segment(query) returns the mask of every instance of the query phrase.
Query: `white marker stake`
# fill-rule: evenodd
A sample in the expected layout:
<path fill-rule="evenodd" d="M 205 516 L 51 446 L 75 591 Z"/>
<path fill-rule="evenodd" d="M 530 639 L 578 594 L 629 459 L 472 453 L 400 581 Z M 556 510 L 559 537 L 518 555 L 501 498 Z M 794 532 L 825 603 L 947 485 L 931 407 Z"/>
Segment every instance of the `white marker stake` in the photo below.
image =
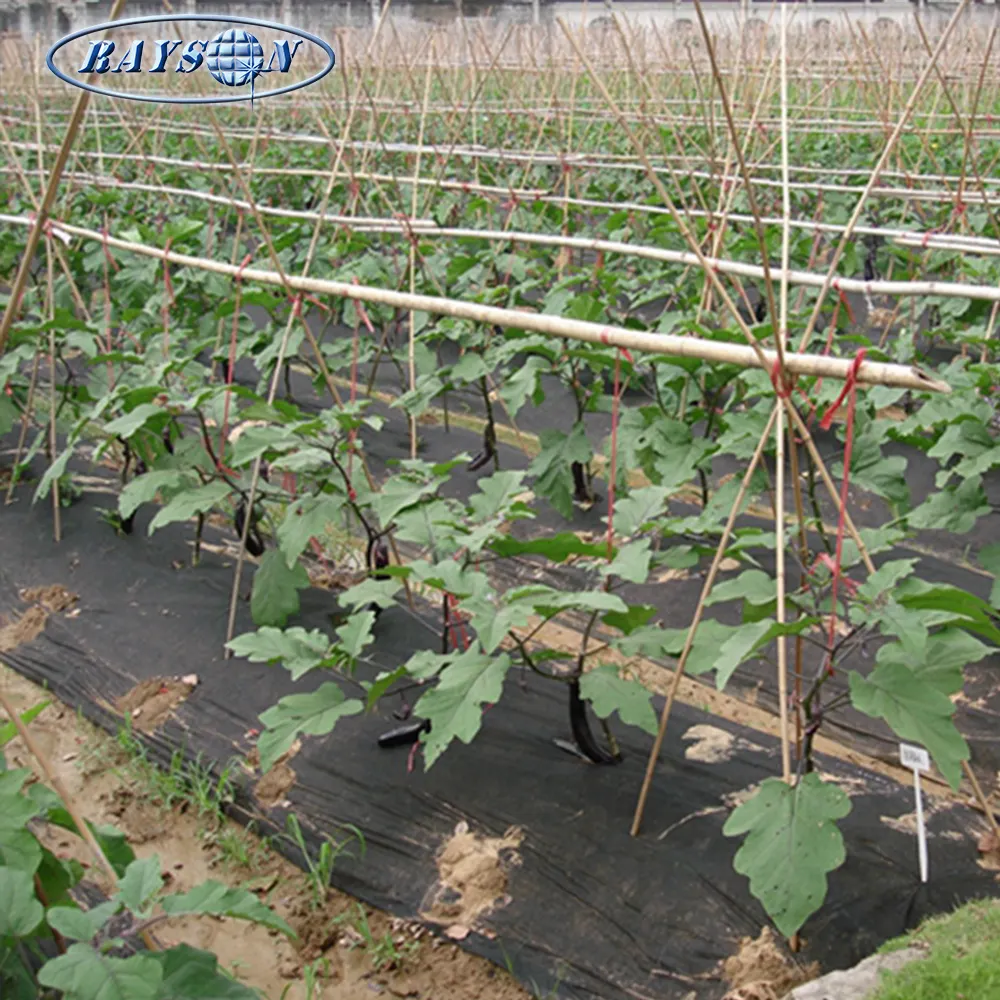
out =
<path fill-rule="evenodd" d="M 918 835 L 918 847 L 921 882 L 925 884 L 928 880 L 928 859 L 925 827 L 922 800 L 920 776 L 921 771 L 930 771 L 930 760 L 927 751 L 921 748 L 906 744 L 900 744 L 900 757 L 903 765 L 913 770 L 916 807 L 916 815 Z"/>

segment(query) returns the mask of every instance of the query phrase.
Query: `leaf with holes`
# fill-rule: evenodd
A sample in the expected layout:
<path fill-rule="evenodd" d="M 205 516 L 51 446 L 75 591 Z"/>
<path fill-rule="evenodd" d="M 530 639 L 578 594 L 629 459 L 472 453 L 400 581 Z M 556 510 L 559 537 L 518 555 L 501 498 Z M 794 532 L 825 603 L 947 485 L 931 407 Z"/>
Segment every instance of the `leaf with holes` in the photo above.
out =
<path fill-rule="evenodd" d="M 284 627 L 289 617 L 299 611 L 300 603 L 298 591 L 309 588 L 310 582 L 305 567 L 298 563 L 290 568 L 280 552 L 274 549 L 266 551 L 254 576 L 251 597 L 251 613 L 255 624 L 262 626 Z"/>
<path fill-rule="evenodd" d="M 260 715 L 261 720 L 266 728 L 259 738 L 257 745 L 262 773 L 266 773 L 284 753 L 289 750 L 299 735 L 327 735 L 341 718 L 363 712 L 364 706 L 359 700 L 346 698 L 340 687 L 333 682 L 323 683 L 315 692 L 290 695 L 281 699 L 277 704 Z"/>
<path fill-rule="evenodd" d="M 616 711 L 623 723 L 637 727 L 653 735 L 658 733 L 658 722 L 651 703 L 651 694 L 640 682 L 622 678 L 617 667 L 607 664 L 585 673 L 580 679 L 580 695 L 590 702 L 598 718 L 607 719 Z"/>
<path fill-rule="evenodd" d="M 888 660 L 879 664 L 867 678 L 853 671 L 849 675 L 851 700 L 855 708 L 871 717 L 884 719 L 900 740 L 912 742 L 926 747 L 946 780 L 957 791 L 961 777 L 961 764 L 970 757 L 968 745 L 955 725 L 953 718 L 956 708 L 949 697 L 927 679 L 920 676 L 903 663 Z"/>
<path fill-rule="evenodd" d="M 437 685 L 422 695 L 414 707 L 414 714 L 431 722 L 431 731 L 423 737 L 425 769 L 429 769 L 455 738 L 469 745 L 480 729 L 482 720 L 482 704 L 499 702 L 502 693 L 503 683 L 511 664 L 509 656 L 490 657 L 473 646 L 467 651 L 453 658 L 441 673 Z"/>
<path fill-rule="evenodd" d="M 761 903 L 784 937 L 790 937 L 799 931 L 808 918 L 821 907 L 827 892 L 827 875 L 845 862 L 844 840 L 836 822 L 849 814 L 852 804 L 845 792 L 832 783 L 826 783 L 814 772 L 803 776 L 793 788 L 778 778 L 767 778 L 753 796 L 733 811 L 723 828 L 725 836 L 748 835 L 734 858 L 734 870 L 750 879 L 750 891 Z"/>

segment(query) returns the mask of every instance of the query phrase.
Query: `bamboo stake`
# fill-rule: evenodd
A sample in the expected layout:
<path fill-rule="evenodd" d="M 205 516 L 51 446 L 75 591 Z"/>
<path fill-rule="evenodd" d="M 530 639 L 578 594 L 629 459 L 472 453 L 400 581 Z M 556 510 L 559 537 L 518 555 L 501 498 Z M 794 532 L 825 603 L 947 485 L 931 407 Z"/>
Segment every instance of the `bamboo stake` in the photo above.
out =
<path fill-rule="evenodd" d="M 780 406 L 776 404 L 744 475 L 739 492 L 733 504 L 700 595 L 699 599 L 674 675 L 660 718 L 658 731 L 649 758 L 630 832 L 632 837 L 638 836 L 645 807 L 672 708 L 705 606 L 706 601 L 712 589 L 727 546 L 732 529 L 753 475 L 757 468 L 780 410 Z"/>
<path fill-rule="evenodd" d="M 778 405 L 775 429 L 776 442 L 775 514 L 776 556 L 777 622 L 779 626 L 784 626 L 786 613 L 785 574 L 784 420 L 783 408 Z M 791 215 L 790 194 L 787 185 L 788 176 L 786 168 L 783 172 L 784 185 L 782 195 L 783 212 L 785 223 L 782 228 L 781 272 L 778 326 L 776 330 L 776 342 L 782 350 L 787 336 L 788 310 L 788 273 L 790 249 L 790 228 L 788 224 Z M 777 649 L 782 768 L 784 780 L 790 785 L 793 781 L 791 767 L 788 710 L 787 657 L 786 636 L 779 634 L 777 638 Z M 783 168 L 788 167 L 787 97 L 787 25 L 786 8 L 782 5 L 780 24 L 780 95 L 782 124 L 781 147 Z"/>
<path fill-rule="evenodd" d="M 375 302 L 405 310 L 412 309 L 516 329 L 522 329 L 588 342 L 652 353 L 659 353 L 771 370 L 777 360 L 776 351 L 716 341 L 703 341 L 696 337 L 655 334 L 550 315 L 482 305 L 478 303 L 424 295 L 414 295 L 371 286 L 290 275 L 254 268 L 241 269 L 230 264 L 124 240 L 63 222 L 53 222 L 54 228 L 97 242 L 107 242 L 110 247 L 177 264 L 234 277 L 241 272 L 244 280 L 310 293 L 344 297 L 359 301 Z M 950 392 L 950 386 L 915 367 L 864 360 L 856 376 L 859 384 L 878 384 L 921 391 Z M 853 363 L 850 359 L 785 352 L 784 367 L 791 374 L 845 380 Z M 16 221 L 25 226 L 31 223 L 26 218 L 0 216 L 0 221 Z"/>
<path fill-rule="evenodd" d="M 0 357 L 5 352 L 10 329 L 25 289 L 31 264 L 41 235 L 57 194 L 60 180 L 78 131 L 82 123 L 89 103 L 90 91 L 81 90 L 51 174 L 34 223 L 30 231 L 28 239 L 0 325 Z M 117 20 L 125 4 L 125 0 L 115 0 L 108 20 Z M 105 34 L 105 40 L 110 36 L 111 28 Z"/>
<path fill-rule="evenodd" d="M 408 358 L 409 390 L 411 394 L 415 392 L 416 374 L 415 348 L 416 340 L 415 312 L 410 309 L 409 316 Z M 418 137 L 418 145 L 422 146 L 427 113 L 427 102 L 430 96 L 431 72 L 429 62 L 425 78 L 424 105 L 421 114 Z M 411 295 L 415 293 L 416 279 L 416 244 L 414 235 L 410 233 L 409 268 L 409 290 Z M 415 217 L 417 213 L 419 187 L 416 182 L 420 177 L 421 154 L 418 152 L 415 159 L 414 176 L 411 199 L 411 216 Z M 415 414 L 408 413 L 410 440 L 410 457 L 415 460 L 417 456 L 417 426 Z"/>

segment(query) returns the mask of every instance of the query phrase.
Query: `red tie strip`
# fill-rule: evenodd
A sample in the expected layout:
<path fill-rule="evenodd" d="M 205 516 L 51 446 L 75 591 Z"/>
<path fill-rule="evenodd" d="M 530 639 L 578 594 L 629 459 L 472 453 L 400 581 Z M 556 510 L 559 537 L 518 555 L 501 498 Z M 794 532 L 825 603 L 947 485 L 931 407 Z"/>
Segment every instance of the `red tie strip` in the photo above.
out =
<path fill-rule="evenodd" d="M 617 470 L 617 431 L 619 419 L 620 399 L 624 389 L 620 382 L 621 359 L 623 355 L 629 363 L 634 365 L 633 358 L 627 349 L 619 348 L 616 354 L 614 384 L 612 403 L 612 410 L 609 481 L 608 494 L 608 506 L 607 557 L 609 561 L 613 558 L 613 547 L 614 531 L 613 527 Z M 606 342 L 606 333 L 602 333 L 602 341 Z"/>
<path fill-rule="evenodd" d="M 828 673 L 833 674 L 832 654 L 837 620 L 837 593 L 842 574 L 842 554 L 848 496 L 850 467 L 853 445 L 857 379 L 860 368 L 867 351 L 863 348 L 858 351 L 850 368 L 843 388 L 837 399 L 824 416 L 820 425 L 822 429 L 828 430 L 835 414 L 844 401 L 848 402 L 846 433 L 843 463 L 844 469 L 840 500 L 840 508 L 834 564 L 832 568 L 831 603 L 831 612 L 828 636 L 828 658 L 827 667 Z"/>

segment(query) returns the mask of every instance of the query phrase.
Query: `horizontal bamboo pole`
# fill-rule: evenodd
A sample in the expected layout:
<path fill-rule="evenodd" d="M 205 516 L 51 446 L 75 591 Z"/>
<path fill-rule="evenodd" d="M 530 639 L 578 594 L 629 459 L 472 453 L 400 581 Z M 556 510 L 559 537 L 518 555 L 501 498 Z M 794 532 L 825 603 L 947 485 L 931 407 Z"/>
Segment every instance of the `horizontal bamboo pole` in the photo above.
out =
<path fill-rule="evenodd" d="M 615 169 L 635 172 L 644 171 L 644 167 L 638 163 L 602 164 L 598 162 L 591 163 L 582 154 L 500 151 L 457 146 L 447 148 L 408 143 L 371 143 L 359 141 L 344 144 L 349 148 L 374 152 L 437 156 L 447 152 L 454 159 L 494 159 L 510 163 L 525 163 L 535 166 L 560 166 L 564 163 L 597 169 Z M 233 164 L 209 161 L 193 161 L 163 156 L 79 150 L 76 155 L 90 159 L 99 158 L 114 161 L 140 161 L 144 163 L 183 168 L 232 172 Z M 867 193 L 887 200 L 914 201 L 937 203 L 955 203 L 954 193 L 946 189 L 876 186 Z M 859 194 L 866 190 L 865 186 L 831 183 L 802 181 L 789 183 L 790 190 L 810 192 Z M 255 167 L 253 171 L 256 175 L 326 177 L 324 169 L 263 167 Z M 742 186 L 742 175 L 729 173 L 724 175 L 710 171 L 688 170 L 684 175 L 693 179 Z M 969 204 L 989 204 L 986 195 L 980 191 L 966 190 L 965 197 Z M 753 184 L 760 187 L 781 189 L 781 180 L 753 176 Z M 39 150 L 37 142 L 13 141 L 10 148 L 31 152 Z M 522 197 L 530 197 L 536 194 L 550 194 L 545 190 L 517 192 Z M 58 149 L 53 144 L 43 144 L 43 152 L 50 152 Z M 497 193 L 508 194 L 507 188 L 496 188 Z M 409 183 L 408 178 L 394 178 L 400 183 Z M 451 181 L 451 185 L 462 187 L 464 183 Z M 237 164 L 235 169 L 246 169 L 246 165 Z"/>
<path fill-rule="evenodd" d="M 393 232 L 419 230 L 438 236 L 453 237 L 480 236 L 485 239 L 503 238 L 554 246 L 577 247 L 673 261 L 673 257 L 645 253 L 634 245 L 531 234 L 508 230 L 496 235 L 493 231 L 440 227 L 433 219 L 413 219 L 326 214 L 321 220 L 362 232 Z M 880 236 L 906 246 L 929 250 L 949 250 L 986 255 L 1000 255 L 1000 240 L 936 233 L 899 230 L 882 227 L 856 226 L 852 232 L 857 235 Z M 132 190 L 229 206 L 245 212 L 251 211 L 248 201 L 198 190 L 120 180 L 110 176 L 65 171 L 62 178 L 109 189 Z M 618 211 L 629 210 L 667 214 L 667 210 L 633 202 L 606 202 L 553 195 L 538 196 L 537 192 L 481 186 L 463 182 L 451 182 L 451 186 L 463 190 L 510 194 L 560 205 L 565 204 Z M 321 218 L 318 212 L 257 205 L 262 215 L 299 220 L 315 221 Z M 844 233 L 845 225 L 792 219 L 789 224 L 793 229 L 834 235 Z M 0 166 L 0 175 L 19 172 L 27 176 L 38 175 L 37 168 L 16 169 Z M 753 216 L 730 212 L 726 217 L 728 222 L 754 223 Z M 691 208 L 687 214 L 693 218 L 718 218 L 719 214 Z M 380 176 L 357 173 L 355 177 L 405 181 L 390 175 Z M 763 216 L 760 220 L 763 225 L 782 225 L 784 220 Z M 429 186 L 436 184 L 432 177 L 421 180 Z M 877 287 L 864 290 L 879 292 Z"/>
<path fill-rule="evenodd" d="M 248 213 L 252 211 L 252 206 L 245 200 L 198 190 L 192 190 L 170 186 L 121 181 L 114 177 L 64 171 L 62 179 L 80 182 L 99 188 L 129 190 L 195 200 L 225 206 Z M 348 225 L 352 228 L 380 227 L 377 231 L 383 229 L 424 229 L 437 226 L 435 220 L 342 215 L 329 213 L 323 214 L 309 210 L 285 209 L 257 204 L 256 208 L 262 215 L 304 221 L 322 221 L 337 225 Z M 38 169 L 24 169 L 19 172 L 27 176 L 38 175 Z M 0 167 L 0 174 L 19 173 L 11 168 Z M 4 217 L 9 222 L 11 217 Z"/>
<path fill-rule="evenodd" d="M 737 364 L 744 367 L 773 369 L 777 361 L 777 352 L 762 350 L 763 364 L 753 347 L 675 335 L 653 334 L 549 315 L 482 305 L 477 303 L 323 279 L 283 276 L 274 271 L 241 267 L 108 236 L 100 232 L 53 220 L 53 226 L 71 235 L 180 266 L 185 266 L 305 293 L 328 295 L 472 321 L 649 353 L 698 358 L 709 362 Z M 949 393 L 950 386 L 913 366 L 864 361 L 857 372 L 858 383 Z M 845 380 L 853 366 L 853 360 L 826 356 L 784 353 L 784 366 L 790 374 Z M 30 219 L 6 216 L 1 221 L 15 220 L 22 225 L 31 225 Z"/>

